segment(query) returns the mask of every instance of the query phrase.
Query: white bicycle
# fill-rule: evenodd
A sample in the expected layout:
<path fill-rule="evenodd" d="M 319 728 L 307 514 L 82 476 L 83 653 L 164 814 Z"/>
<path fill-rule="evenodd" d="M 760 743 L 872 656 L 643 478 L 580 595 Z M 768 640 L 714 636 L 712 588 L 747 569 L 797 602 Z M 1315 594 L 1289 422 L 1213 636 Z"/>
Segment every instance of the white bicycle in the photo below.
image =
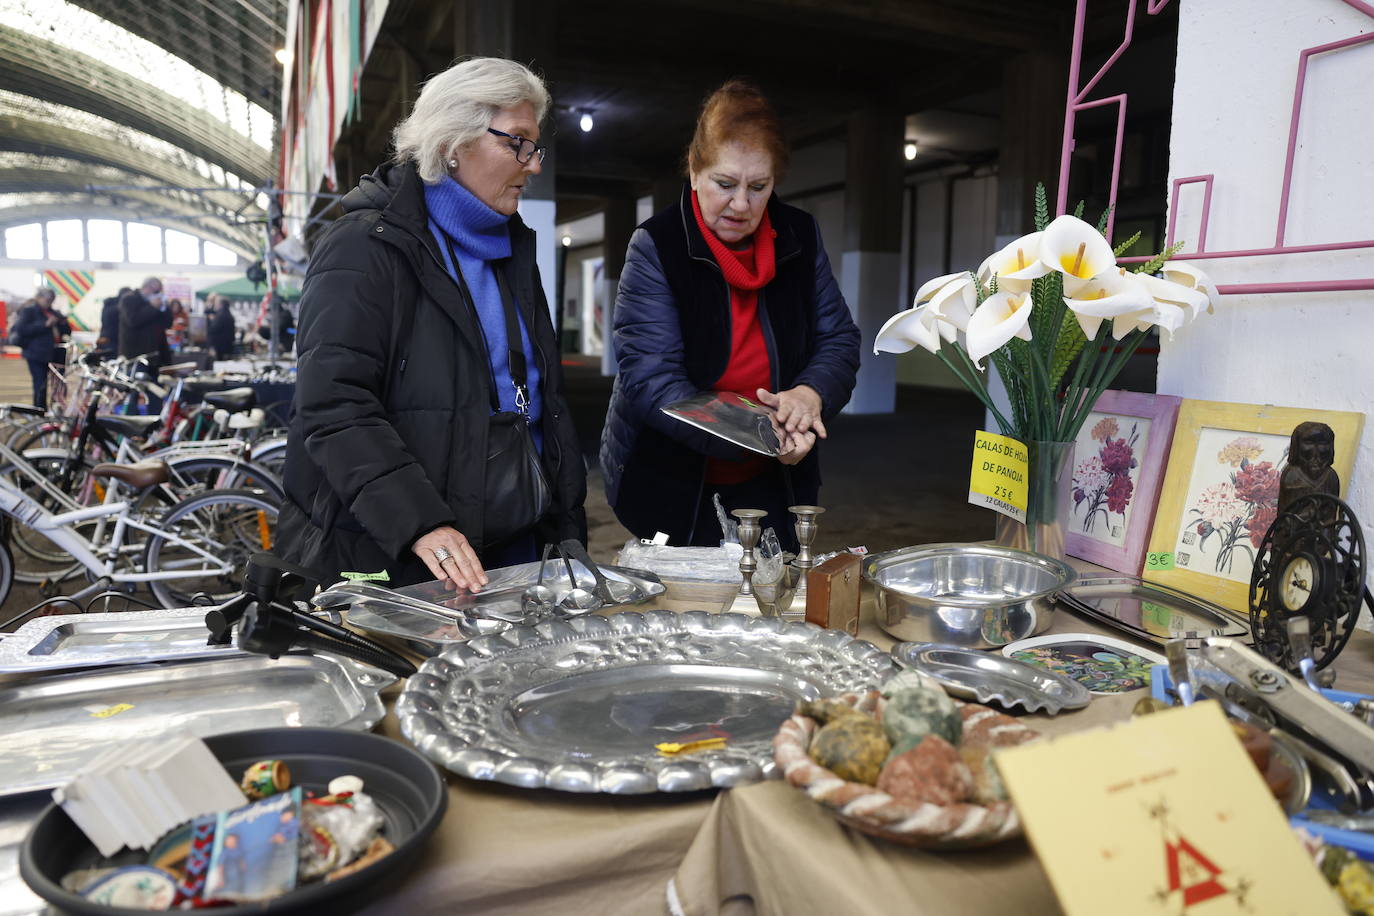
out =
<path fill-rule="evenodd" d="M 146 585 L 163 607 L 187 606 L 198 593 L 221 602 L 241 590 L 234 577 L 252 553 L 271 550 L 278 510 L 277 503 L 262 491 L 247 489 L 212 490 L 195 494 L 164 509 L 138 508 L 134 500 L 116 498 L 121 488 L 107 487 L 101 504 L 84 506 L 60 489 L 21 455 L 0 444 L 0 462 L 27 481 L 22 489 L 12 477 L 0 476 L 0 512 L 6 525 L 29 528 L 65 552 L 85 573 L 90 585 L 70 597 L 77 601 L 112 587 Z M 129 465 L 101 464 L 89 470 L 94 477 L 115 480 L 138 493 L 167 481 L 169 470 L 165 461 L 151 460 Z M 0 605 L 8 597 L 14 578 L 14 563 L 6 542 L 0 548 Z"/>

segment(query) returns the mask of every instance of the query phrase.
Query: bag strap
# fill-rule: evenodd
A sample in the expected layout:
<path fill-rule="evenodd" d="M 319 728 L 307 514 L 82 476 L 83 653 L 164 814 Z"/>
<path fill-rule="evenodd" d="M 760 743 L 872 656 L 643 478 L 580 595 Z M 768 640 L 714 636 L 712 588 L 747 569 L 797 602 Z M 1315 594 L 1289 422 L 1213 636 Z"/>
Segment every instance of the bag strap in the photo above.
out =
<path fill-rule="evenodd" d="M 516 306 L 504 272 L 494 267 L 503 308 L 507 334 L 508 363 L 513 386 L 516 393 L 516 410 L 529 421 L 528 369 Z M 451 237 L 445 232 L 444 236 L 453 270 L 462 295 L 477 322 L 480 331 L 482 327 L 480 316 L 456 255 Z M 489 364 L 489 371 L 492 383 L 489 390 L 492 409 L 495 414 L 501 412 L 495 369 Z"/>

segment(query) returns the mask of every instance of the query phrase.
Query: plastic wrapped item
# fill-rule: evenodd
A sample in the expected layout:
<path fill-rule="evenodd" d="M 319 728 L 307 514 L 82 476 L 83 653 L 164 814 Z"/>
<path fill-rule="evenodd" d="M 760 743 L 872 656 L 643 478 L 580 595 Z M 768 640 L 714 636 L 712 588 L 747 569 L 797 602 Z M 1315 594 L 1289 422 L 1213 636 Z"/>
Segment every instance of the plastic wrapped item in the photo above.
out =
<path fill-rule="evenodd" d="M 664 580 L 670 580 L 737 585 L 742 580 L 738 565 L 743 552 L 738 542 L 717 547 L 677 547 L 648 544 L 632 539 L 627 541 L 617 557 L 615 565 L 651 571 Z"/>
<path fill-rule="evenodd" d="M 714 507 L 722 532 L 721 544 L 733 543 L 739 544 L 738 529 L 738 523 L 728 515 L 722 502 L 719 493 L 715 493 L 712 497 Z"/>
<path fill-rule="evenodd" d="M 383 818 L 374 801 L 362 791 L 347 796 L 309 801 L 302 806 L 303 829 L 300 834 L 299 851 L 299 880 L 312 880 L 351 863 L 366 851 L 382 829 Z"/>
<path fill-rule="evenodd" d="M 763 533 L 756 551 L 757 568 L 753 578 L 754 582 L 764 585 L 775 583 L 781 579 L 788 558 L 783 552 L 778 536 L 773 528 L 768 528 Z"/>

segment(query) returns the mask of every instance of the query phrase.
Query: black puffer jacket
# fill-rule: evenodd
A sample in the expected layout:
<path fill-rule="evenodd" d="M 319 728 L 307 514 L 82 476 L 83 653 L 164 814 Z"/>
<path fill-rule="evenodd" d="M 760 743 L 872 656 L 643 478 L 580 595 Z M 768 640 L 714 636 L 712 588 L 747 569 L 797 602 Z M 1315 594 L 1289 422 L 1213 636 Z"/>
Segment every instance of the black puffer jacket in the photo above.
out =
<path fill-rule="evenodd" d="M 434 578 L 409 548 L 416 538 L 441 525 L 453 525 L 481 552 L 491 373 L 480 325 L 441 263 L 437 244 L 428 230 L 422 184 L 412 165 L 385 166 L 367 177 L 343 201 L 345 213 L 314 247 L 300 305 L 298 378 L 284 477 L 286 496 L 279 521 L 278 554 L 310 568 L 329 583 L 342 571 L 375 573 L 385 569 L 393 586 Z M 542 541 L 574 537 L 585 541 L 585 467 L 564 397 L 558 347 L 535 263 L 535 234 L 516 216 L 511 219 L 512 257 L 494 264 L 506 276 L 536 349 L 542 381 L 544 464 L 554 491 L 555 509 L 535 534 Z M 413 315 L 410 335 L 392 344 L 401 331 L 407 306 Z"/>

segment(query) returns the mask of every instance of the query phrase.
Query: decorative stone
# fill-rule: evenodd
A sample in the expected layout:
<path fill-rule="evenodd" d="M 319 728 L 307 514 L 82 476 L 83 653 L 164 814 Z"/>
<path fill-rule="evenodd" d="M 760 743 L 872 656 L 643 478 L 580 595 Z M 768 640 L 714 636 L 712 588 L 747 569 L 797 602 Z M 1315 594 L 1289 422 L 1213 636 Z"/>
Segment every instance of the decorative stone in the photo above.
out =
<path fill-rule="evenodd" d="M 1002 801 L 1007 801 L 1009 797 L 990 749 L 985 746 L 959 748 L 960 757 L 969 769 L 973 782 L 971 800 L 979 804 L 986 805 Z"/>
<path fill-rule="evenodd" d="M 896 693 L 911 689 L 940 689 L 937 682 L 918 671 L 913 669 L 908 669 L 897 672 L 882 685 L 881 692 L 884 698 L 890 698 Z"/>
<path fill-rule="evenodd" d="M 941 736 L 931 734 L 915 747 L 890 760 L 883 769 L 877 781 L 877 788 L 900 801 L 911 805 L 926 804 L 947 806 L 968 798 L 974 787 L 973 776 L 957 750 Z"/>
<path fill-rule="evenodd" d="M 914 688 L 897 691 L 889 697 L 882 714 L 883 728 L 892 745 L 913 750 L 925 736 L 932 734 L 938 735 L 951 745 L 958 746 L 962 735 L 962 721 L 957 705 L 942 690 L 930 688 Z"/>
<path fill-rule="evenodd" d="M 876 782 L 890 748 L 881 726 L 874 720 L 864 715 L 840 716 L 817 731 L 809 750 L 812 759 L 842 779 L 872 785 Z"/>
<path fill-rule="evenodd" d="M 799 703 L 796 710 L 797 714 L 814 719 L 819 725 L 824 726 L 839 718 L 847 716 L 866 716 L 849 704 L 837 699 L 818 699 Z"/>

